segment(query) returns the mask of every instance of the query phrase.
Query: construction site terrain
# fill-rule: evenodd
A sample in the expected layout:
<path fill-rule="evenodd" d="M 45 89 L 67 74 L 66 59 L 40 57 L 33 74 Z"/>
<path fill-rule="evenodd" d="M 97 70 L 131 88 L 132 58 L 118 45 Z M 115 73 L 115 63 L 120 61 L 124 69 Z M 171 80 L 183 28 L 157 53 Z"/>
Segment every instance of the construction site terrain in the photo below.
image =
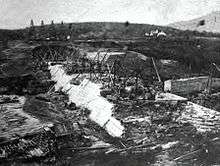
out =
<path fill-rule="evenodd" d="M 220 163 L 220 139 L 219 135 L 220 123 L 220 62 L 219 55 L 215 54 L 200 57 L 202 51 L 208 51 L 206 44 L 214 41 L 205 42 L 195 39 L 168 38 L 163 38 L 139 40 L 78 40 L 73 42 L 65 41 L 11 41 L 8 48 L 3 50 L 0 55 L 0 165 L 78 165 L 82 166 L 145 165 L 214 165 Z M 183 45 L 191 48 L 184 52 Z"/>

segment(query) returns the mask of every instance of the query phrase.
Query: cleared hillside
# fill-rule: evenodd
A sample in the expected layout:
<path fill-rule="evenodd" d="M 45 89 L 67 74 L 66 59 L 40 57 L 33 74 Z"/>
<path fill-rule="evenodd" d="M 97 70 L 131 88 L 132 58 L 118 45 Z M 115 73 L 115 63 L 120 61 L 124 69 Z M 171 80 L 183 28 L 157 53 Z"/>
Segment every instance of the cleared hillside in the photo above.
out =
<path fill-rule="evenodd" d="M 173 23 L 169 25 L 171 27 L 182 30 L 189 30 L 193 31 L 195 30 L 201 32 L 205 31 L 207 32 L 220 33 L 220 11 L 216 12 L 213 12 L 209 14 L 192 20 L 179 22 Z"/>

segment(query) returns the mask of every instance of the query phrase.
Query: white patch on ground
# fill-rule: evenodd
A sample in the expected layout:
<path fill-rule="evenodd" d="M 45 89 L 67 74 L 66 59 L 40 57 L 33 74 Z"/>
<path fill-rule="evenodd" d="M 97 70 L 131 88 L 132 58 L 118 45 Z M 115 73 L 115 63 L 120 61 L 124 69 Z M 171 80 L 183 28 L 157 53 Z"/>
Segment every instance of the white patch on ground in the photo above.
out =
<path fill-rule="evenodd" d="M 102 60 L 102 58 L 105 62 L 110 56 L 115 55 L 123 55 L 126 53 L 120 52 L 111 52 L 101 51 L 103 52 L 99 52 L 99 60 Z M 87 52 L 87 58 L 92 60 L 96 57 L 97 59 L 98 52 Z M 104 58 L 106 59 L 103 59 Z"/>
<path fill-rule="evenodd" d="M 118 120 L 117 120 L 112 116 L 113 104 L 106 100 L 104 97 L 100 96 L 100 90 L 101 84 L 94 83 L 90 81 L 91 80 L 85 78 L 81 83 L 80 85 L 76 85 L 70 84 L 70 82 L 75 76 L 76 75 L 72 75 L 70 76 L 65 74 L 65 71 L 63 70 L 61 65 L 56 65 L 54 66 L 50 66 L 49 68 L 51 72 L 52 78 L 52 80 L 56 81 L 55 90 L 61 89 L 68 94 L 69 98 L 70 101 L 74 102 L 77 106 L 86 108 L 90 110 L 91 111 L 90 118 L 92 120 L 99 124 L 100 126 L 105 128 L 108 133 L 114 137 L 120 137 L 123 133 L 124 128 Z"/>
<path fill-rule="evenodd" d="M 172 142 L 169 142 L 166 144 L 161 145 L 163 149 L 163 150 L 168 149 L 178 144 L 179 142 L 180 141 L 176 141 Z"/>
<path fill-rule="evenodd" d="M 157 101 L 162 101 L 173 100 L 182 101 L 186 101 L 187 99 L 183 97 L 170 93 L 158 93 L 160 94 L 156 94 L 155 99 Z"/>
<path fill-rule="evenodd" d="M 95 148 L 106 147 L 111 147 L 111 144 L 101 141 L 98 141 L 94 143 L 91 147 L 91 148 Z"/>
<path fill-rule="evenodd" d="M 174 65 L 178 63 L 178 61 L 170 60 L 160 60 L 160 62 L 164 65 Z"/>
<path fill-rule="evenodd" d="M 124 118 L 123 122 L 126 123 L 139 122 L 139 123 L 144 122 L 146 122 L 150 124 L 151 122 L 151 118 L 149 117 L 142 117 L 138 118 L 140 117 L 134 117 L 131 116 Z"/>

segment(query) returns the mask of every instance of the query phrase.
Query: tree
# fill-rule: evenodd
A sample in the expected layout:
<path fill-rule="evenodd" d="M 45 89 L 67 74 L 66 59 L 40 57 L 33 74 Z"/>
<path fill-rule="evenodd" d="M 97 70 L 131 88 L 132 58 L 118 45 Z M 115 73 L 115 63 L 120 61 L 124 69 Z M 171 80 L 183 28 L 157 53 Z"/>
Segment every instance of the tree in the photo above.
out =
<path fill-rule="evenodd" d="M 30 26 L 30 27 L 34 27 L 34 23 L 33 19 L 31 19 Z"/>
<path fill-rule="evenodd" d="M 130 24 L 127 20 L 124 25 L 126 27 L 128 27 Z"/>
<path fill-rule="evenodd" d="M 55 27 L 54 22 L 52 19 L 49 29 L 50 38 L 51 37 L 55 38 L 54 37 L 56 38 L 56 34 L 57 36 Z"/>
<path fill-rule="evenodd" d="M 205 20 L 200 20 L 197 26 L 201 26 L 205 25 Z"/>
<path fill-rule="evenodd" d="M 44 22 L 45 21 L 41 20 L 41 26 L 44 26 Z"/>
<path fill-rule="evenodd" d="M 29 40 L 35 36 L 35 31 L 33 18 L 32 20 L 31 18 L 30 27 L 28 30 L 28 34 L 27 39 Z"/>
<path fill-rule="evenodd" d="M 58 30 L 58 33 L 59 39 L 64 40 L 66 39 L 66 29 L 64 25 L 63 21 L 62 21 L 60 26 Z"/>
<path fill-rule="evenodd" d="M 122 32 L 125 38 L 128 34 L 129 28 L 130 23 L 128 21 L 127 20 L 124 24 L 125 28 L 126 29 Z"/>

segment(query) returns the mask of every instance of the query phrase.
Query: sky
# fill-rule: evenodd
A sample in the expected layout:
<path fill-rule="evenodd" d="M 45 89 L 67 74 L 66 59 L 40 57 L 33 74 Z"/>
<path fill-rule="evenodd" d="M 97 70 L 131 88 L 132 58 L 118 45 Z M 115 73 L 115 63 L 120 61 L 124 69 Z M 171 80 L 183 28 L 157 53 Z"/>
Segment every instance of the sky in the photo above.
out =
<path fill-rule="evenodd" d="M 174 22 L 193 19 L 209 13 L 213 11 L 220 11 L 220 0 L 0 0 L 0 28 L 9 29 L 15 29 L 28 27 L 30 24 L 30 20 L 33 19 L 35 25 L 40 25 L 41 20 L 44 20 L 44 24 L 49 24 L 53 19 L 55 23 L 60 23 L 61 21 L 68 22 L 88 22 L 92 21 L 101 22 L 105 21 L 110 22 L 112 21 L 117 22 L 123 22 L 128 21 L 132 23 L 143 23 L 161 25 L 166 25 Z"/>

